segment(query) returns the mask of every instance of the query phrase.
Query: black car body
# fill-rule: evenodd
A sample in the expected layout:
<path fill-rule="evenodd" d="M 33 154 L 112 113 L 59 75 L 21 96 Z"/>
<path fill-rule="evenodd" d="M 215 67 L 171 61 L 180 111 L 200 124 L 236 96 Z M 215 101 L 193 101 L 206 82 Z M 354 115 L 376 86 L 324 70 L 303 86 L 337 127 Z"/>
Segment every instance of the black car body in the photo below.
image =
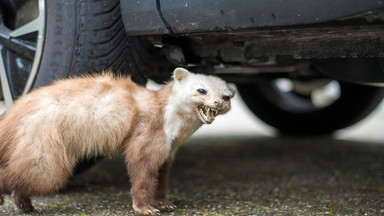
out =
<path fill-rule="evenodd" d="M 183 66 L 195 72 L 218 75 L 236 84 L 242 97 L 257 116 L 283 133 L 298 134 L 328 133 L 353 124 L 362 119 L 377 107 L 384 95 L 382 88 L 384 81 L 384 2 L 380 0 L 326 0 L 322 1 L 314 0 L 260 0 L 256 1 L 242 0 L 192 0 L 156 0 L 152 1 L 130 0 L 79 1 L 39 0 L 2 0 L 0 4 L 0 46 L 2 53 L 1 75 L 3 112 L 13 101 L 33 88 L 48 84 L 54 79 L 109 69 L 119 73 L 131 74 L 135 82 L 144 83 L 149 78 L 162 82 L 168 79 L 173 68 L 177 66 Z M 334 98 L 323 103 L 315 101 L 314 94 L 330 85 L 338 91 Z"/>

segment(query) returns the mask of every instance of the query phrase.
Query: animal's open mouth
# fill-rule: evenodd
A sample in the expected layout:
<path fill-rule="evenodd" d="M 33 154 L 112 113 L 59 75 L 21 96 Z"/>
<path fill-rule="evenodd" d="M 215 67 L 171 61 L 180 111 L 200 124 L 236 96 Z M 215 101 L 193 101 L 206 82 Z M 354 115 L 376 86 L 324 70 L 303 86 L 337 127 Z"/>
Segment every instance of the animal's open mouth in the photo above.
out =
<path fill-rule="evenodd" d="M 202 122 L 207 124 L 211 124 L 214 120 L 215 118 L 218 114 L 218 110 L 211 108 L 207 106 L 201 105 L 200 106 L 199 104 L 198 109 L 199 116 Z"/>

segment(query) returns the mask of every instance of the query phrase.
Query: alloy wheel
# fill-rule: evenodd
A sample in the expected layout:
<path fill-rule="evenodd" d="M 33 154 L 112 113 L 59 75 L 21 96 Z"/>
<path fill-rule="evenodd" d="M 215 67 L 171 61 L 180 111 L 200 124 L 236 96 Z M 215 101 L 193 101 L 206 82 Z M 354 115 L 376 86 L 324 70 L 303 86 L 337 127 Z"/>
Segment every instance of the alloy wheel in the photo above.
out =
<path fill-rule="evenodd" d="M 2 115 L 6 110 L 12 106 L 14 100 L 28 92 L 33 86 L 34 81 L 38 71 L 43 49 L 45 30 L 46 17 L 45 8 L 45 0 L 27 0 L 17 1 L 7 0 L 1 2 L 0 9 L 0 71 L 0 115 Z"/>

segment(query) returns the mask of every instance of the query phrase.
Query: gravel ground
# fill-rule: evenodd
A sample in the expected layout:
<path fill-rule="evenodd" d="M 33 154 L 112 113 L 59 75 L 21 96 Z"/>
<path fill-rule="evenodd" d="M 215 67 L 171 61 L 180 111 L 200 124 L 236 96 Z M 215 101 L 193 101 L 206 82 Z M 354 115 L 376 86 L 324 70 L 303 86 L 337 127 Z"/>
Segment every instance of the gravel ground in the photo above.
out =
<path fill-rule="evenodd" d="M 171 176 L 170 198 L 178 207 L 175 213 L 161 213 L 165 215 L 384 215 L 384 146 L 379 143 L 370 142 L 339 140 L 330 137 L 286 138 L 259 136 L 206 137 L 195 137 L 178 152 Z M 106 159 L 84 173 L 72 179 L 66 188 L 55 195 L 33 198 L 33 202 L 38 212 L 33 215 L 133 215 L 129 186 L 123 161 L 119 159 Z M 21 215 L 7 195 L 6 202 L 0 209 L 1 215 Z"/>
<path fill-rule="evenodd" d="M 204 127 L 185 145 L 179 151 L 171 171 L 170 198 L 179 208 L 173 213 L 162 213 L 162 215 L 315 215 L 384 215 L 384 106 L 360 124 L 337 133 L 335 137 L 308 137 L 304 138 L 284 137 L 277 137 L 272 129 L 261 123 L 246 109 L 238 97 L 234 102 L 233 110 L 226 116 L 219 118 L 209 127 Z M 30 215 L 134 215 L 131 205 L 130 187 L 122 159 L 105 159 L 89 170 L 71 180 L 65 189 L 51 196 L 33 197 L 32 201 L 38 212 Z M 0 215 L 25 215 L 18 212 L 10 197 L 6 196 L 6 203 L 0 207 Z"/>

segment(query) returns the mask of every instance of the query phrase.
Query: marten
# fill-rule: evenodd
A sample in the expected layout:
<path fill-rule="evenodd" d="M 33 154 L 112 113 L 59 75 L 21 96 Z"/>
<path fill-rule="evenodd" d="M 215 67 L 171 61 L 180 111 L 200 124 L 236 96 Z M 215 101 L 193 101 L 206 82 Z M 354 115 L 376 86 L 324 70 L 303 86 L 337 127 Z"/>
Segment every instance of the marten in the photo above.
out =
<path fill-rule="evenodd" d="M 36 195 L 45 195 L 53 193 L 62 188 L 71 176 L 76 165 L 82 159 L 103 155 L 107 156 L 120 155 L 124 157 L 128 174 L 130 178 L 133 209 L 138 213 L 146 215 L 155 215 L 162 211 L 174 211 L 177 207 L 167 200 L 168 172 L 176 151 L 201 125 L 212 123 L 217 115 L 223 114 L 230 110 L 231 106 L 230 100 L 234 97 L 236 91 L 223 80 L 218 77 L 192 73 L 182 68 L 175 68 L 172 79 L 159 90 L 150 90 L 133 82 L 129 76 L 115 75 L 111 72 L 105 72 L 101 74 L 69 78 L 56 81 L 47 86 L 39 88 L 19 98 L 14 104 L 0 119 L 0 205 L 4 203 L 3 193 L 11 193 L 17 207 L 24 212 L 34 212 L 30 197 Z"/>

